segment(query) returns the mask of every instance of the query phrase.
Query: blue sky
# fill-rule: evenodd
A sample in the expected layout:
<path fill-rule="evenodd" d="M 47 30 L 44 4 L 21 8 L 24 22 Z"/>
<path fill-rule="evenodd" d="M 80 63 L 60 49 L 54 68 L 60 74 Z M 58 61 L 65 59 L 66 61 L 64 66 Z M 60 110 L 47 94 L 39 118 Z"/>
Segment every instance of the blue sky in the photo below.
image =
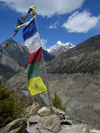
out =
<path fill-rule="evenodd" d="M 2 44 L 6 39 L 11 38 L 15 40 L 17 42 L 22 43 L 23 41 L 22 32 L 23 28 L 21 28 L 14 38 L 13 36 L 12 36 L 14 28 L 18 18 L 20 19 L 20 15 L 25 15 L 28 11 L 29 7 L 33 5 L 36 6 L 37 12 L 37 22 L 40 36 L 42 45 L 43 45 L 43 48 L 47 48 L 50 46 L 55 45 L 57 41 L 60 41 L 64 43 L 70 42 L 74 44 L 75 45 L 77 45 L 82 42 L 93 36 L 100 34 L 100 0 L 0 0 L 0 44 Z M 26 20 L 25 22 L 29 21 L 30 20 L 32 16 L 30 15 Z"/>

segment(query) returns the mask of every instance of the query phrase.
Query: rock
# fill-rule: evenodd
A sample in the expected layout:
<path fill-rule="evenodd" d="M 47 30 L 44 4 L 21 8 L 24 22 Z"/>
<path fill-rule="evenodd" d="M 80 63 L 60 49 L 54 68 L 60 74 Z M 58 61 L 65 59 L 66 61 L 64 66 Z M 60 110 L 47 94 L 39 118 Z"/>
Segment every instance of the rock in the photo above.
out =
<path fill-rule="evenodd" d="M 91 132 L 89 133 L 100 133 L 100 130 L 93 129 L 89 131 Z"/>
<path fill-rule="evenodd" d="M 37 126 L 38 125 L 33 125 L 29 127 L 28 126 L 25 133 L 53 133 L 51 131 L 44 129 L 40 129 L 40 130 L 36 128 Z"/>
<path fill-rule="evenodd" d="M 46 129 L 56 133 L 60 131 L 61 130 L 61 126 L 59 117 L 58 116 L 54 114 L 55 115 L 51 115 L 45 116 L 40 118 L 37 124 L 37 129 L 41 130 L 42 129 Z"/>
<path fill-rule="evenodd" d="M 27 125 L 26 120 L 24 119 L 19 118 L 15 120 L 6 125 L 0 132 L 1 133 L 9 133 L 7 132 L 11 133 L 19 133 L 20 130 L 20 133 L 24 133 L 22 132 L 26 129 Z M 12 131 L 13 132 L 11 132 L 11 131 Z M 14 132 L 15 131 L 17 132 Z"/>
<path fill-rule="evenodd" d="M 60 119 L 61 125 L 63 124 L 68 125 L 72 125 L 72 121 L 67 119 L 62 119 L 61 121 Z"/>
<path fill-rule="evenodd" d="M 89 128 L 88 130 L 87 125 L 82 124 L 78 124 L 76 125 L 62 125 L 61 127 L 61 131 L 57 133 L 89 133 Z"/>
<path fill-rule="evenodd" d="M 65 115 L 61 113 L 54 113 L 61 119 L 59 120 L 65 119 Z"/>
<path fill-rule="evenodd" d="M 24 133 L 26 128 L 27 127 L 20 127 L 15 129 L 14 129 L 7 133 Z"/>
<path fill-rule="evenodd" d="M 46 106 L 46 105 L 42 98 L 38 95 L 36 95 L 32 96 L 34 97 L 30 96 L 30 99 L 28 99 L 32 101 L 32 104 L 26 108 L 23 115 L 26 117 L 29 117 L 37 114 L 39 109 L 44 106 Z M 27 102 L 27 98 L 25 101 Z M 29 96 L 28 95 L 28 97 L 29 97 Z"/>
<path fill-rule="evenodd" d="M 39 103 L 34 103 L 33 101 L 33 105 L 28 107 L 25 111 L 25 116 L 28 117 L 32 115 L 36 115 L 38 110 L 40 106 L 39 107 Z"/>
<path fill-rule="evenodd" d="M 29 126 L 26 128 L 26 132 L 24 133 L 39 133 L 36 127 L 37 127 L 36 123 L 35 125 Z"/>
<path fill-rule="evenodd" d="M 38 114 L 42 117 L 42 116 L 46 116 L 50 114 L 50 107 L 42 107 L 42 108 L 38 110 Z M 64 117 L 64 116 L 61 115 L 66 115 L 64 114 L 66 113 L 61 110 L 54 107 L 53 106 L 54 113 L 58 115 L 59 115 L 60 119 Z"/>
<path fill-rule="evenodd" d="M 42 107 L 42 108 L 38 110 L 38 114 L 42 117 L 42 116 L 46 116 L 50 114 L 50 108 L 48 107 Z"/>
<path fill-rule="evenodd" d="M 66 125 L 61 125 L 61 130 L 59 131 L 51 131 L 51 130 L 44 127 L 42 129 L 38 128 L 40 129 L 37 129 L 37 125 L 36 124 L 34 125 L 29 126 L 31 127 L 27 127 L 26 131 L 28 131 L 25 133 L 55 133 L 53 132 L 57 133 L 93 133 L 91 132 L 90 132 L 89 127 L 88 128 L 87 124 L 80 124 Z M 97 132 L 96 132 L 94 133 L 99 133 Z M 41 125 L 43 126 L 42 123 Z M 97 131 L 96 129 L 95 131 Z"/>
<path fill-rule="evenodd" d="M 69 118 L 69 116 L 65 116 L 65 119 Z"/>
<path fill-rule="evenodd" d="M 57 108 L 53 107 L 54 112 L 63 114 L 64 116 L 65 114 L 65 112 Z"/>
<path fill-rule="evenodd" d="M 41 131 L 40 129 L 38 133 L 54 133 L 50 131 L 45 129 L 41 129 Z"/>
<path fill-rule="evenodd" d="M 38 115 L 34 115 L 36 116 L 32 116 L 26 121 L 29 123 L 29 127 L 31 124 L 36 124 L 40 118 L 40 116 Z"/>

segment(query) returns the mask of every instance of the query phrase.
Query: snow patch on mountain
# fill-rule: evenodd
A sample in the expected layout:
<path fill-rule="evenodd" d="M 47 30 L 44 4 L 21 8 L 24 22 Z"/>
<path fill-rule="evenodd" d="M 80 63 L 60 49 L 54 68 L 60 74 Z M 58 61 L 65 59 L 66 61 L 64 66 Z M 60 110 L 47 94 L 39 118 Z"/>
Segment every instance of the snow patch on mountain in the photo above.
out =
<path fill-rule="evenodd" d="M 63 43 L 60 41 L 59 40 L 56 44 L 46 49 L 47 51 L 47 52 L 51 53 L 58 50 L 60 47 L 64 47 L 64 52 L 76 46 L 70 42 L 64 43 Z"/>

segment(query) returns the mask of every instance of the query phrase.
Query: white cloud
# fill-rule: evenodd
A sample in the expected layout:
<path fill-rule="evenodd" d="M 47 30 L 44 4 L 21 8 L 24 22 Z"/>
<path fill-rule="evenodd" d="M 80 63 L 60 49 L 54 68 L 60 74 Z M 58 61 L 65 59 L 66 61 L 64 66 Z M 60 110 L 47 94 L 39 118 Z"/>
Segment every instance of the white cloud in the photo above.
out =
<path fill-rule="evenodd" d="M 62 15 L 62 14 L 71 13 L 71 12 L 77 10 L 75 9 L 81 8 L 82 5 L 85 0 L 0 0 L 0 1 L 5 2 L 8 7 L 9 5 L 9 9 L 10 8 L 17 11 L 17 12 L 21 12 L 22 13 L 27 12 L 30 6 L 35 5 L 37 9 L 37 13 L 40 15 L 45 16 L 51 16 L 55 14 Z"/>
<path fill-rule="evenodd" d="M 66 28 L 68 32 L 75 32 L 82 33 L 86 33 L 91 29 L 95 27 L 99 22 L 100 18 L 100 14 L 98 17 L 92 16 L 92 14 L 91 14 L 87 11 L 84 10 L 82 13 L 80 13 L 77 11 L 70 16 L 67 21 L 68 22 L 66 22 L 61 26 L 65 28 Z"/>
<path fill-rule="evenodd" d="M 41 44 L 43 49 L 46 49 L 47 47 L 46 48 L 47 40 L 41 39 Z"/>
<path fill-rule="evenodd" d="M 51 29 L 57 29 L 57 27 L 59 24 L 59 22 L 57 20 L 56 22 L 48 27 Z"/>

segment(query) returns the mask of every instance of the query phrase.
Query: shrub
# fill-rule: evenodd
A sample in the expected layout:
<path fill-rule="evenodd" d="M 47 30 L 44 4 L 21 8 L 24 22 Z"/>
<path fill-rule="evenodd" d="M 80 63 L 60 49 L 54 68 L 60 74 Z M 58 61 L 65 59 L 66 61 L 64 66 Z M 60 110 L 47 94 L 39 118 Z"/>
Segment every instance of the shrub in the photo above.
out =
<path fill-rule="evenodd" d="M 19 103 L 17 101 L 16 103 L 16 98 L 13 94 L 13 91 L 11 90 L 9 90 L 2 85 L 1 84 L 1 80 L 0 82 L 0 129 L 3 125 L 4 126 L 13 120 L 19 117 L 22 110 Z"/>
<path fill-rule="evenodd" d="M 60 98 L 59 97 L 55 91 L 54 98 L 52 98 L 53 104 L 54 107 L 62 110 L 65 112 L 66 112 L 66 106 L 63 106 L 62 99 Z"/>

